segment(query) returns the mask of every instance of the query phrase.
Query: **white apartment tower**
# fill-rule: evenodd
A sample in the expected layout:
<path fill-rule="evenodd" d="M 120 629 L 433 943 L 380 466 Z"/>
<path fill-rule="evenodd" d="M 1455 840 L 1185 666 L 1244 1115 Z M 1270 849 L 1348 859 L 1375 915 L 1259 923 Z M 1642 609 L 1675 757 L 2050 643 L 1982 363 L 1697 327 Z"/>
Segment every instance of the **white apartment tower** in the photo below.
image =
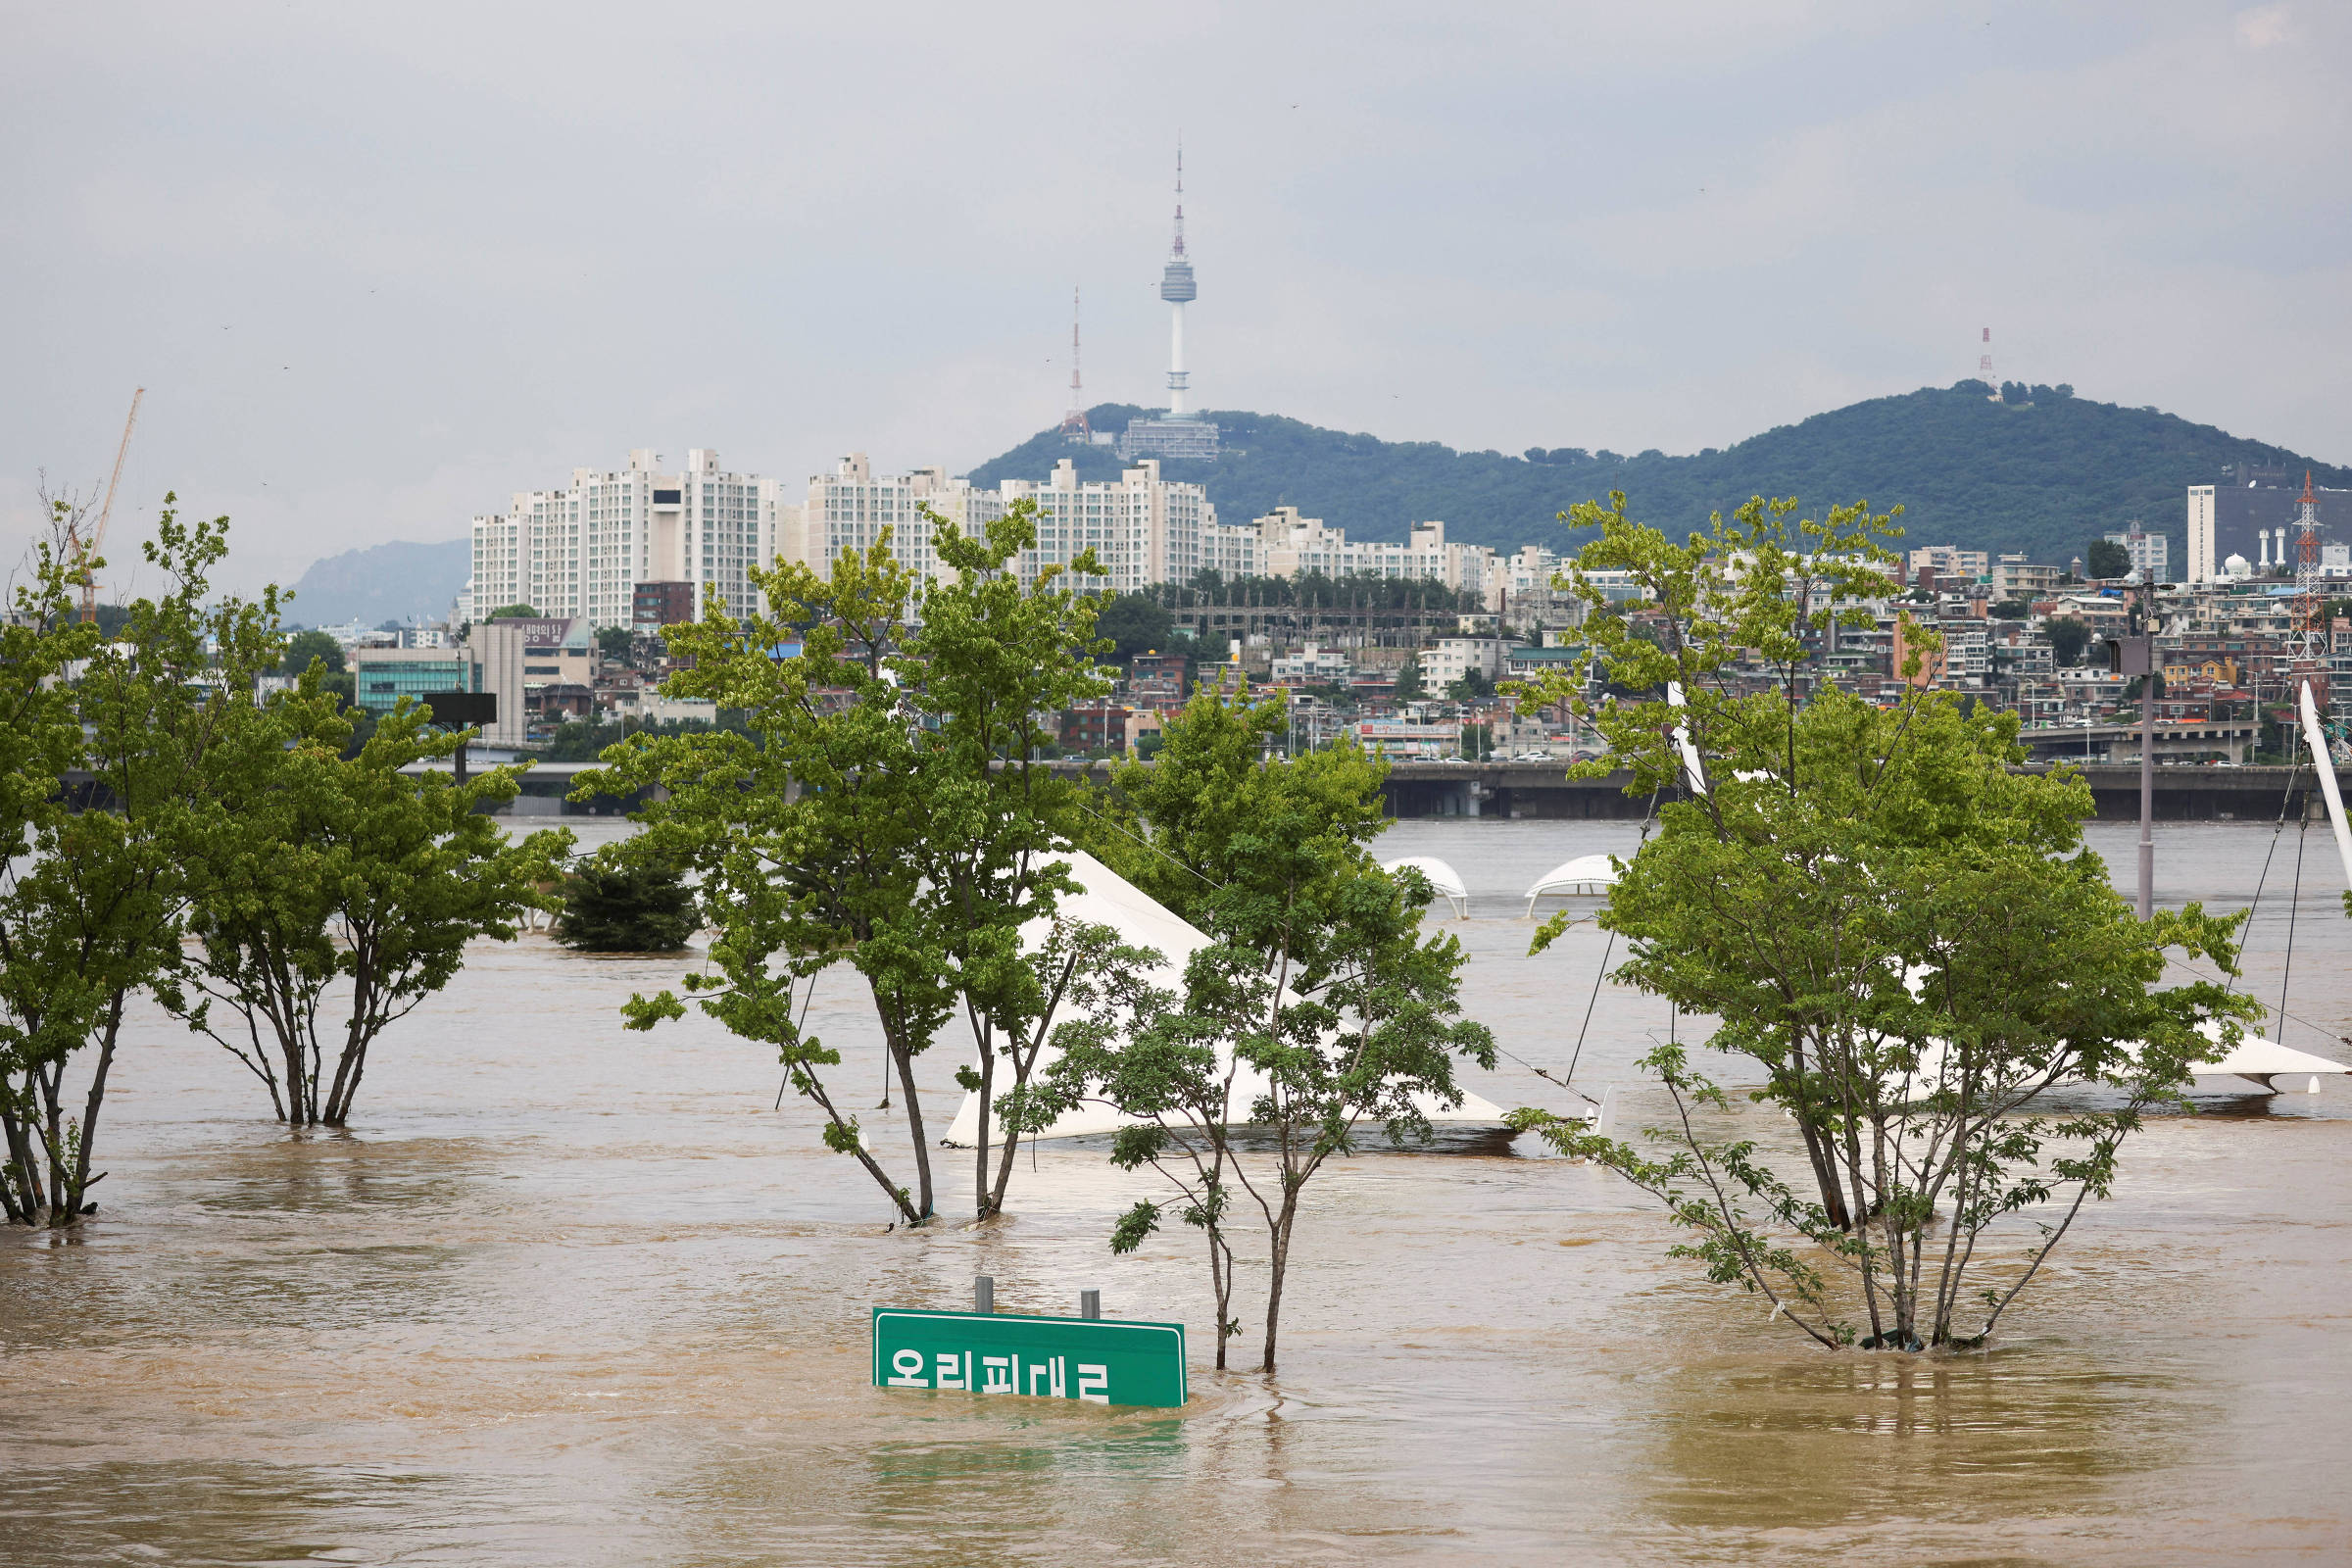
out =
<path fill-rule="evenodd" d="M 1037 542 L 1020 564 L 1025 579 L 1049 565 L 1064 565 L 1091 548 L 1107 570 L 1103 578 L 1072 578 L 1074 587 L 1131 592 L 1151 584 L 1189 581 L 1201 567 L 1231 561 L 1246 550 L 1224 536 L 1250 532 L 1221 526 L 1202 486 L 1162 479 L 1158 460 L 1146 459 L 1123 471 L 1118 481 L 1080 481 L 1069 459 L 1062 459 L 1044 482 L 1006 480 L 999 487 L 1003 507 L 1024 498 L 1037 504 Z"/>
<path fill-rule="evenodd" d="M 621 470 L 575 469 L 564 489 L 515 493 L 505 514 L 476 516 L 472 522 L 471 613 L 477 616 L 508 604 L 527 604 L 546 616 L 584 616 L 595 626 L 631 624 L 634 584 L 643 581 L 693 582 L 699 603 L 717 597 L 739 612 L 760 608 L 749 568 L 773 564 L 778 512 L 774 481 L 723 471 L 712 449 L 690 449 L 683 472 L 661 473 L 659 454 L 639 448 Z"/>
<path fill-rule="evenodd" d="M 863 554 L 889 527 L 891 555 L 919 579 L 940 575 L 931 523 L 920 509 L 926 508 L 967 534 L 976 533 L 1003 512 L 998 493 L 977 488 L 934 466 L 896 476 L 875 474 L 866 453 L 844 456 L 833 473 L 814 475 L 808 481 L 806 505 L 782 519 L 777 558 L 803 563 L 823 576 L 844 551 Z"/>
<path fill-rule="evenodd" d="M 1256 530 L 1220 526 L 1202 486 L 1162 479 L 1157 462 L 1148 460 L 1126 469 L 1117 481 L 1081 481 L 1067 458 L 1043 481 L 1004 480 L 994 490 L 976 487 L 935 466 L 893 476 L 876 473 L 865 453 L 852 453 L 832 472 L 811 477 L 805 507 L 782 517 L 777 554 L 824 573 L 844 550 L 864 552 L 889 528 L 891 555 L 919 578 L 944 576 L 925 508 L 968 534 L 977 534 L 1020 500 L 1035 503 L 1037 539 L 1014 565 L 1025 581 L 1051 565 L 1065 565 L 1091 547 L 1107 569 L 1102 578 L 1071 578 L 1072 589 L 1132 591 L 1153 583 L 1189 581 L 1204 565 L 1236 576 L 1257 570 Z"/>

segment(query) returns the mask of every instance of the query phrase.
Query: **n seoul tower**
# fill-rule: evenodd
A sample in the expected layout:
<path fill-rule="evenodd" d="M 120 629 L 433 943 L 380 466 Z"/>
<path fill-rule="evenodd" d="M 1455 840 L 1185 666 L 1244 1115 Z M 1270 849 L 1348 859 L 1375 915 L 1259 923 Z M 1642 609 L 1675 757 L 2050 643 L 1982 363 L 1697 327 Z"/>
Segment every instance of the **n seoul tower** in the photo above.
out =
<path fill-rule="evenodd" d="M 1188 373 L 1186 368 L 1184 327 L 1186 304 L 1197 297 L 1198 291 L 1192 265 L 1186 253 L 1182 200 L 1182 156 L 1180 143 L 1177 152 L 1173 239 L 1159 287 L 1160 297 L 1172 306 L 1170 365 L 1167 377 L 1170 420 L 1191 418 L 1187 406 Z"/>

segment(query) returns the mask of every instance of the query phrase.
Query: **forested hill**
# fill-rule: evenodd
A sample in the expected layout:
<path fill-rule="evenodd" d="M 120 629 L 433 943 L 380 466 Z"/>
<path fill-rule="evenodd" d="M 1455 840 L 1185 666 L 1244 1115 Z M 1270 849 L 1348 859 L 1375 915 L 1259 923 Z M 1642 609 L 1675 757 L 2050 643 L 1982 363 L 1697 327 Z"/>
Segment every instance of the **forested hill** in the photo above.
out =
<path fill-rule="evenodd" d="M 1444 518 L 1450 538 L 1507 549 L 1529 542 L 1569 543 L 1553 515 L 1573 503 L 1623 488 L 1634 515 L 1673 530 L 1701 525 L 1712 509 L 1730 510 L 1753 494 L 1801 497 L 1808 509 L 1866 498 L 1879 511 L 1901 502 L 1908 541 L 2028 553 L 2058 564 L 2133 518 L 2173 538 L 2176 563 L 2184 547 L 2186 486 L 2214 481 L 2222 465 L 2251 461 L 2313 468 L 2323 484 L 2352 483 L 2351 471 L 2158 412 L 2091 401 L 2049 388 L 2013 388 L 2011 402 L 1989 402 L 1984 382 L 1968 382 L 1864 402 L 1689 457 L 1537 449 L 1517 457 L 1343 433 L 1276 416 L 1218 411 L 1204 416 L 1222 425 L 1225 455 L 1218 463 L 1165 462 L 1164 475 L 1204 483 L 1223 522 L 1243 522 L 1286 503 L 1366 541 L 1402 540 L 1413 520 Z M 1044 476 L 1065 455 L 1090 478 L 1115 478 L 1122 466 L 1111 448 L 1071 446 L 1050 430 L 972 470 L 974 483 Z M 1118 432 L 1143 409 L 1105 404 L 1088 413 L 1095 429 Z"/>

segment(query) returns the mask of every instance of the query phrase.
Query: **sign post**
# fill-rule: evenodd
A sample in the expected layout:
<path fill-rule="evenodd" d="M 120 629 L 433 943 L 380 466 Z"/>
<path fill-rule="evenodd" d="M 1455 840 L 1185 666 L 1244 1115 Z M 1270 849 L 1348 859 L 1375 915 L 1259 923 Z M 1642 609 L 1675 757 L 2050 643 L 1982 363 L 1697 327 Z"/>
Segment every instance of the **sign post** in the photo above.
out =
<path fill-rule="evenodd" d="M 872 1308 L 872 1383 L 878 1388 L 947 1390 L 1134 1406 L 1176 1408 L 1186 1401 L 1185 1331 L 1182 1324 L 1103 1319 L 1024 1316 L 990 1312 L 932 1312 Z"/>

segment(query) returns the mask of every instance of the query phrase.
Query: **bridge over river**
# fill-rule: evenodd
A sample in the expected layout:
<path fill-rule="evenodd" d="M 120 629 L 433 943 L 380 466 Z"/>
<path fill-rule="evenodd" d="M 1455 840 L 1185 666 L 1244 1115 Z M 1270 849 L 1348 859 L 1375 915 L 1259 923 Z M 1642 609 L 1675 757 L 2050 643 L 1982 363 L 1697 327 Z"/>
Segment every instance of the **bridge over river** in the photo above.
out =
<path fill-rule="evenodd" d="M 1394 762 L 1385 792 L 1391 814 L 1402 818 L 1460 817 L 1639 819 L 1647 805 L 1646 797 L 1627 797 L 1624 773 L 1593 780 L 1567 780 L 1562 761 L 1461 762 L 1409 760 Z M 2158 820 L 2274 821 L 2283 807 L 2297 816 L 2313 779 L 2306 768 L 2288 785 L 2296 770 L 2281 766 L 2160 765 L 2155 769 L 2154 811 Z M 597 765 L 589 762 L 540 762 L 525 776 L 513 814 L 618 814 L 632 803 L 608 796 L 585 804 L 566 801 L 578 775 Z M 2137 764 L 2077 766 L 2091 786 L 2099 820 L 2137 820 L 2139 778 Z M 1106 781 L 1113 763 L 1065 760 L 1054 764 L 1058 771 Z"/>

